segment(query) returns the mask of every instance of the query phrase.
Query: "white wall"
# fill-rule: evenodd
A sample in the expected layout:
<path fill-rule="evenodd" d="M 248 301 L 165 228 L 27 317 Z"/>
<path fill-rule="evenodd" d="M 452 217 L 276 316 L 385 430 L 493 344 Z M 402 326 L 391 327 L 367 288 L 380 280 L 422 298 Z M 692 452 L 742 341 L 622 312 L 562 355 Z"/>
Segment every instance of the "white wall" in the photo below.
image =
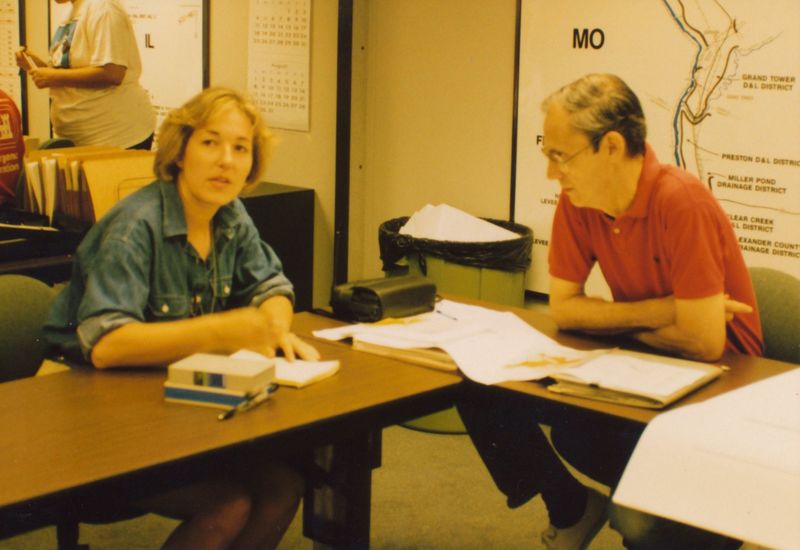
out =
<path fill-rule="evenodd" d="M 364 172 L 354 179 L 353 196 L 363 197 L 363 218 L 353 217 L 351 228 L 351 251 L 360 250 L 350 261 L 350 278 L 380 276 L 380 267 L 377 234 L 379 224 L 388 219 L 411 214 L 426 204 L 445 202 L 478 216 L 506 218 L 509 213 L 516 0 L 367 0 L 366 7 L 366 47 L 364 142 L 360 152 Z"/>

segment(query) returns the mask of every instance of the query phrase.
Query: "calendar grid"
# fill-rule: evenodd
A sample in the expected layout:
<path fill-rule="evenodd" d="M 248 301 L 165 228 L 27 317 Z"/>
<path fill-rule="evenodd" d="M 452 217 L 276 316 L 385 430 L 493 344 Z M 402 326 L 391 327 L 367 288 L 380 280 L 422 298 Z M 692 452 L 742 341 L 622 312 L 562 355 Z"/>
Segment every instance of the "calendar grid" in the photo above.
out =
<path fill-rule="evenodd" d="M 251 0 L 250 9 L 248 71 L 248 89 L 251 95 L 264 114 L 269 125 L 274 128 L 306 131 L 310 129 L 309 105 L 310 95 L 310 62 L 311 0 Z"/>

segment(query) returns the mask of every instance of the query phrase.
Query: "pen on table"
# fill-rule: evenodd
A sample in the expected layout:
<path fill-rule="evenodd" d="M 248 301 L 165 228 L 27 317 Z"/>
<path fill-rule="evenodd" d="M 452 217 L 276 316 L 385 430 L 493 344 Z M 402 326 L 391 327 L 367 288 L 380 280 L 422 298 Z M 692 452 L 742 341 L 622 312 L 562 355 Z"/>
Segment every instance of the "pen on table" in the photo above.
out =
<path fill-rule="evenodd" d="M 274 393 L 280 387 L 276 384 L 272 383 L 263 390 L 246 398 L 237 405 L 218 415 L 218 420 L 222 421 L 231 418 L 237 413 L 246 411 L 266 401 L 272 393 Z"/>
<path fill-rule="evenodd" d="M 455 317 L 438 309 L 436 309 L 435 312 L 445 317 L 454 321 L 458 321 L 459 320 Z"/>

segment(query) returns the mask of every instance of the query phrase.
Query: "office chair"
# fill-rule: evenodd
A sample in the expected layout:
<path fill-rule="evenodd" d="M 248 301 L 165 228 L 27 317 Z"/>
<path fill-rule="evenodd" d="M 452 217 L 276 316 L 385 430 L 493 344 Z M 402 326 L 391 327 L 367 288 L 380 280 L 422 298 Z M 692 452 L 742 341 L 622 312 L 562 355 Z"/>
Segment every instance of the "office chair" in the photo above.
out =
<path fill-rule="evenodd" d="M 47 348 L 41 329 L 46 319 L 50 305 L 56 294 L 55 290 L 37 279 L 22 275 L 0 275 L 0 360 L 0 383 L 35 375 L 46 355 Z M 143 514 L 143 512 L 122 507 L 106 510 L 86 512 L 84 503 L 77 502 L 75 507 L 76 512 L 66 517 L 47 517 L 44 522 L 56 525 L 56 533 L 59 550 L 73 550 L 89 547 L 79 544 L 79 522 L 84 521 L 92 523 L 109 523 L 132 518 Z M 12 534 L 18 529 L 23 532 L 26 518 L 21 518 L 18 523 L 12 518 L 3 518 L 3 521 L 14 522 L 16 525 L 4 525 L 4 530 Z"/>
<path fill-rule="evenodd" d="M 0 276 L 0 354 L 0 382 L 6 382 L 35 375 L 45 356 L 46 348 L 41 329 L 55 293 L 53 289 L 37 279 L 28 276 L 8 274 Z M 3 536 L 9 536 L 30 529 L 27 522 L 30 518 L 24 515 L 17 517 L 4 517 L 0 520 Z"/>
<path fill-rule="evenodd" d="M 53 289 L 44 283 L 31 277 L 20 275 L 0 275 L 0 311 L 0 382 L 4 382 L 35 375 L 45 356 L 46 346 L 40 331 L 55 293 Z"/>
<path fill-rule="evenodd" d="M 800 364 L 800 299 L 800 280 L 789 274 L 775 269 L 762 267 L 751 267 L 749 271 L 756 295 L 765 344 L 765 357 Z"/>

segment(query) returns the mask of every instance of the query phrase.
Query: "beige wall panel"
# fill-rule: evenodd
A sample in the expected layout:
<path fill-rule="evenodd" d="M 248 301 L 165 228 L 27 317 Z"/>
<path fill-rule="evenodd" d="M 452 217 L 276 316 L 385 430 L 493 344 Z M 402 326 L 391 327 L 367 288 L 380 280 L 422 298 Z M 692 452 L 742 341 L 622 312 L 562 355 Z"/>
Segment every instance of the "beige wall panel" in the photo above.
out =
<path fill-rule="evenodd" d="M 355 237 L 363 238 L 363 264 L 358 276 L 380 275 L 377 229 L 381 222 L 391 218 L 412 213 L 428 203 L 447 203 L 478 216 L 507 217 L 509 212 L 511 137 L 513 99 L 515 0 L 403 0 L 371 0 L 368 5 L 366 139 L 364 178 L 365 215 L 363 225 L 352 229 Z"/>

